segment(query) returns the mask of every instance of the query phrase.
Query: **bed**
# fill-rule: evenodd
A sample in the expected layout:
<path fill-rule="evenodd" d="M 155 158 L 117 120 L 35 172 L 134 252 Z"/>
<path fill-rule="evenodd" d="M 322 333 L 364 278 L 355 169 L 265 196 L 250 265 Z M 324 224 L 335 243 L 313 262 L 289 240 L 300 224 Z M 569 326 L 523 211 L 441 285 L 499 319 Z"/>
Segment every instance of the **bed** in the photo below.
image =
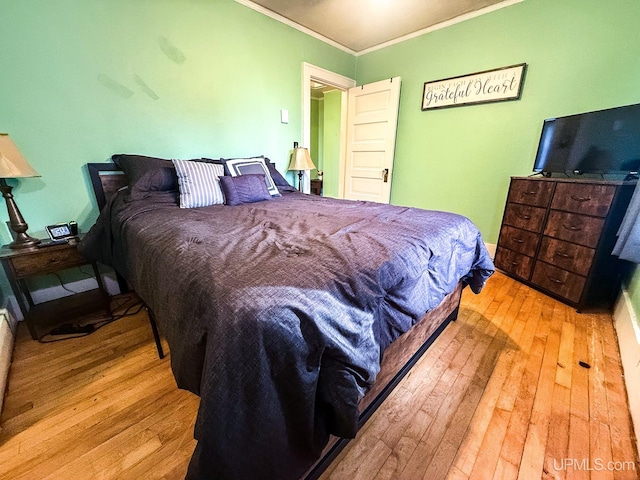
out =
<path fill-rule="evenodd" d="M 170 348 L 171 366 L 178 386 L 201 396 L 194 434 L 198 442 L 186 473 L 187 478 L 317 478 L 450 321 L 456 319 L 462 287 L 469 286 L 478 294 L 494 268 L 477 229 L 467 218 L 455 214 L 364 202 L 345 201 L 298 193 L 265 158 L 240 161 L 193 159 L 185 163 L 132 155 L 113 156 L 114 163 L 87 165 L 100 210 L 99 217 L 79 246 L 85 256 L 110 266 L 131 286 L 151 311 Z M 239 195 L 239 203 L 185 207 L 189 181 L 200 176 L 183 176 L 185 165 L 199 169 L 224 168 L 224 176 L 215 179 L 222 187 L 223 201 L 229 203 Z"/>

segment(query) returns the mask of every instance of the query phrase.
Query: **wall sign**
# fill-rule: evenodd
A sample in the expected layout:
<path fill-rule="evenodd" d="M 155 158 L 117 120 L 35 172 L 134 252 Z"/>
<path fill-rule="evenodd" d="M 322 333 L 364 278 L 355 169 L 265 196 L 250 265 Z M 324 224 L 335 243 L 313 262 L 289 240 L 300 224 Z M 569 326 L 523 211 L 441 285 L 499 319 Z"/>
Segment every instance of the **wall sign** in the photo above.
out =
<path fill-rule="evenodd" d="M 424 83 L 422 102 L 422 111 L 429 110 L 475 104 L 514 100 L 520 99 L 523 86 L 526 67 L 526 63 L 455 77 Z"/>

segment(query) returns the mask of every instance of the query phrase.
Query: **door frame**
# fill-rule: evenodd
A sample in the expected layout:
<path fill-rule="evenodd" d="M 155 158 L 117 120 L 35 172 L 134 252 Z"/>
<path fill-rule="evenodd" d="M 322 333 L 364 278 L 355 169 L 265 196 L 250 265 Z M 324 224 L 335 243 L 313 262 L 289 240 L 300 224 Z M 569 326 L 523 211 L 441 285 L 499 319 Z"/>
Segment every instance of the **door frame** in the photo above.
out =
<path fill-rule="evenodd" d="M 309 147 L 311 138 L 311 80 L 332 86 L 338 89 L 342 92 L 341 105 L 341 116 L 340 147 L 338 197 L 343 199 L 344 195 L 344 177 L 346 146 L 347 93 L 348 89 L 356 86 L 356 81 L 350 78 L 313 65 L 303 61 L 302 76 L 302 146 Z M 308 173 L 305 170 L 303 180 L 303 191 L 308 194 L 310 190 L 310 181 Z"/>

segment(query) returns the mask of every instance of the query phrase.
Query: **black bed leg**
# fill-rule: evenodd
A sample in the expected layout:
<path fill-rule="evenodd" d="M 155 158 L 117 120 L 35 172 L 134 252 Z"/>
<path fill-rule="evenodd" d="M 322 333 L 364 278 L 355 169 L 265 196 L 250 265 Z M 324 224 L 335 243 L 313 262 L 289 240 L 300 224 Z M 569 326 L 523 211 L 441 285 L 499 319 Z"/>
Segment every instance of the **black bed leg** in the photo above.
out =
<path fill-rule="evenodd" d="M 147 306 L 146 308 L 147 312 L 157 349 L 160 360 L 164 358 L 164 354 L 162 345 L 160 339 L 159 333 L 155 319 L 153 313 Z"/>

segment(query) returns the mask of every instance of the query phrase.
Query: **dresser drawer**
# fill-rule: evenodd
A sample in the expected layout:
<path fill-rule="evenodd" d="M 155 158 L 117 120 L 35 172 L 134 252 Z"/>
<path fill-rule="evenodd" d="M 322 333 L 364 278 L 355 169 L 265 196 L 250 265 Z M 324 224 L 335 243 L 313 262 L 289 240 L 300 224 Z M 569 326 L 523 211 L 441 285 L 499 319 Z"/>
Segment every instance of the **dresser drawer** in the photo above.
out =
<path fill-rule="evenodd" d="M 533 265 L 533 258 L 504 248 L 498 247 L 496 252 L 495 263 L 494 261 L 496 267 L 512 275 L 528 280 L 531 274 Z"/>
<path fill-rule="evenodd" d="M 607 215 L 617 188 L 613 185 L 583 184 L 559 183 L 556 188 L 552 203 L 551 208 L 559 210 L 603 217 Z"/>
<path fill-rule="evenodd" d="M 511 250 L 524 254 L 533 255 L 536 251 L 539 235 L 537 234 L 513 227 L 504 225 L 501 229 L 499 245 Z"/>
<path fill-rule="evenodd" d="M 532 281 L 538 286 L 546 290 L 554 293 L 575 303 L 579 303 L 586 279 L 581 276 L 539 261 L 535 265 Z"/>
<path fill-rule="evenodd" d="M 541 232 L 546 211 L 546 209 L 532 206 L 513 203 L 509 203 L 507 206 L 504 217 L 504 223 L 515 227 L 534 232 Z"/>
<path fill-rule="evenodd" d="M 548 219 L 544 233 L 549 236 L 575 243 L 592 248 L 597 246 L 604 223 L 604 219 L 571 213 L 551 210 Z"/>
<path fill-rule="evenodd" d="M 536 180 L 516 179 L 512 179 L 508 197 L 508 202 L 518 203 L 543 207 L 547 207 L 551 199 L 554 183 L 550 182 Z"/>
<path fill-rule="evenodd" d="M 544 236 L 542 240 L 540 251 L 538 257 L 542 261 L 583 276 L 587 276 L 595 253 L 594 249 Z"/>
<path fill-rule="evenodd" d="M 55 249 L 57 247 L 45 247 L 38 252 L 27 255 L 14 257 L 11 260 L 15 273 L 16 278 L 20 278 L 28 276 L 45 274 L 90 263 L 74 248 Z"/>

